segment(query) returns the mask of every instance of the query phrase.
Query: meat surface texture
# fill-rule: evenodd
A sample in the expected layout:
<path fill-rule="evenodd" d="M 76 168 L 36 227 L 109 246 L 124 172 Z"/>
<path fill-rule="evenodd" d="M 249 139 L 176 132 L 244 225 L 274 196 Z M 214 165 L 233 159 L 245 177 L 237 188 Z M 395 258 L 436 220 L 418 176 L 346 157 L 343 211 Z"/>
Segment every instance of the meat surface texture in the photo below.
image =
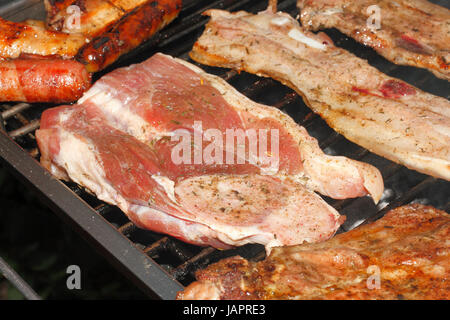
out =
<path fill-rule="evenodd" d="M 314 34 L 299 26 L 298 22 L 289 15 L 279 12 L 275 14 L 267 10 L 256 15 L 241 11 L 234 13 L 218 10 L 210 10 L 205 13 L 211 17 L 204 32 L 195 44 L 190 54 L 195 61 L 208 65 L 232 68 L 276 79 L 295 90 L 301 95 L 307 105 L 324 119 L 330 126 L 350 140 L 379 155 L 423 173 L 450 180 L 450 104 L 448 100 L 424 92 L 404 82 L 386 75 L 371 66 L 365 61 L 342 49 L 334 46 L 331 40 L 324 33 Z"/>
<path fill-rule="evenodd" d="M 19 59 L 0 61 L 0 101 L 48 102 L 59 103 L 63 103 L 72 102 L 78 100 L 82 95 L 91 86 L 91 76 L 86 70 L 82 64 L 73 60 L 65 60 L 58 58 L 49 58 L 30 56 L 25 57 L 23 56 Z"/>
<path fill-rule="evenodd" d="M 247 243 L 261 243 L 268 249 L 274 246 L 322 241 L 332 236 L 344 219 L 312 190 L 340 199 L 371 194 L 376 202 L 384 191 L 380 172 L 372 166 L 345 158 L 325 155 L 320 149 L 316 140 L 290 118 L 277 109 L 252 102 L 220 78 L 206 73 L 187 62 L 157 53 L 145 62 L 116 70 L 104 76 L 73 106 L 63 106 L 46 110 L 41 117 L 41 128 L 36 133 L 41 155 L 41 164 L 59 178 L 74 181 L 90 190 L 100 199 L 120 207 L 137 226 L 169 234 L 190 243 L 226 248 Z M 258 156 L 251 161 L 250 152 L 238 153 L 238 144 L 215 149 L 214 156 L 236 157 L 235 162 L 207 161 L 195 162 L 199 150 L 207 150 L 213 142 L 219 144 L 220 134 L 231 130 L 279 130 L 279 160 L 276 169 Z M 194 161 L 181 162 L 174 161 L 173 154 L 180 142 L 172 138 L 180 131 L 185 132 Z M 198 132 L 206 138 L 207 131 L 217 133 L 209 142 L 195 140 Z M 250 146 L 250 137 L 240 144 Z"/>
<path fill-rule="evenodd" d="M 407 205 L 390 211 L 382 218 L 375 222 L 338 235 L 326 242 L 286 247 L 274 248 L 269 257 L 259 262 L 251 262 L 239 257 L 228 258 L 211 265 L 195 274 L 198 280 L 178 294 L 178 299 L 192 300 L 221 299 L 362 299 L 433 299 L 450 299 L 450 219 L 447 213 L 428 206 L 418 205 Z"/>
<path fill-rule="evenodd" d="M 0 58 L 9 59 L 13 59 L 17 58 L 23 54 L 31 54 L 45 56 L 57 55 L 64 58 L 73 58 L 81 47 L 86 44 L 86 37 L 80 34 L 67 34 L 62 32 L 47 30 L 43 21 L 28 20 L 20 23 L 8 21 L 0 18 Z"/>
<path fill-rule="evenodd" d="M 344 0 L 299 0 L 298 5 L 301 10 L 301 22 L 304 27 L 313 30 L 324 28 L 336 28 L 363 44 L 371 47 L 387 59 L 397 64 L 414 66 L 428 69 L 438 77 L 450 80 L 450 10 L 425 0 L 360 0 L 356 1 Z M 378 10 L 379 24 L 377 27 L 375 20 L 377 13 L 373 10 Z"/>
<path fill-rule="evenodd" d="M 49 30 L 58 31 L 62 31 L 66 33 L 80 33 L 91 38 L 98 36 L 109 29 L 110 27 L 124 16 L 128 14 L 140 6 L 154 0 L 65 0 L 61 1 L 51 0 L 44 0 L 45 7 L 47 12 L 46 21 Z"/>
<path fill-rule="evenodd" d="M 77 60 L 83 62 L 89 72 L 95 72 L 103 69 L 115 61 L 122 55 L 132 50 L 145 41 L 149 39 L 157 32 L 173 21 L 178 15 L 182 6 L 182 0 L 159 0 L 157 1 L 146 1 L 127 13 L 119 20 L 107 31 L 96 37 L 80 50 L 77 56 Z M 131 2 L 129 1 L 117 1 L 120 2 Z"/>

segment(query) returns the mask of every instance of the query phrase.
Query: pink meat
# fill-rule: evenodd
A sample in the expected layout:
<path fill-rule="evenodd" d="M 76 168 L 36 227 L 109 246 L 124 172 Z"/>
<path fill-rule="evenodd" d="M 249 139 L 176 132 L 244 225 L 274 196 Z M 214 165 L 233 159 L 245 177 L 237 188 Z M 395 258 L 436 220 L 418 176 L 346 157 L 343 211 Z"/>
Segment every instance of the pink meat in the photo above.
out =
<path fill-rule="evenodd" d="M 247 243 L 261 243 L 269 249 L 274 246 L 323 241 L 332 236 L 343 221 L 337 212 L 312 191 L 312 189 L 337 198 L 356 197 L 372 193 L 374 199 L 379 199 L 383 185 L 378 171 L 373 167 L 342 157 L 331 157 L 323 154 L 314 138 L 277 109 L 257 104 L 241 95 L 224 81 L 182 61 L 158 53 L 143 63 L 114 71 L 97 81 L 76 105 L 49 109 L 42 114 L 41 127 L 36 133 L 42 156 L 41 163 L 60 179 L 70 179 L 91 190 L 100 199 L 120 207 L 134 223 L 143 228 L 169 234 L 190 243 L 226 248 Z M 195 123 L 201 121 L 202 130 L 215 129 L 223 133 L 230 129 L 277 129 L 279 133 L 279 163 L 277 171 L 267 174 L 265 164 L 249 161 L 248 147 L 242 164 L 237 164 L 237 149 L 223 149 L 223 160 L 229 155 L 236 156 L 234 164 L 207 163 L 175 164 L 172 157 L 173 148 L 179 143 L 171 138 L 176 129 L 185 129 L 194 140 Z M 200 150 L 204 150 L 211 142 L 203 141 Z M 246 138 L 246 146 L 251 142 Z"/>

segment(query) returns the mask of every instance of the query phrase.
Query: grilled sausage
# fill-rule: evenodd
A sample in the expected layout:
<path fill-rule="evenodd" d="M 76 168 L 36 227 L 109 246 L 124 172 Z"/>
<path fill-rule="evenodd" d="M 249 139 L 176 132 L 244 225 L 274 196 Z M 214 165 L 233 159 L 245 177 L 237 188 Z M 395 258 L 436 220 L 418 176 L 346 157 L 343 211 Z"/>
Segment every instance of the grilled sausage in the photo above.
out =
<path fill-rule="evenodd" d="M 46 102 L 60 103 L 76 101 L 90 86 L 91 82 L 91 76 L 86 70 L 82 64 L 73 60 L 66 60 L 54 57 L 36 57 L 26 56 L 18 59 L 0 61 L 0 101 Z"/>
<path fill-rule="evenodd" d="M 122 55 L 130 51 L 148 39 L 158 31 L 175 19 L 181 9 L 181 0 L 160 0 L 156 1 L 148 2 L 132 11 L 121 19 L 109 32 L 105 33 L 91 41 L 82 48 L 77 55 L 76 59 L 85 64 L 88 72 L 95 72 L 103 69 L 115 61 Z"/>

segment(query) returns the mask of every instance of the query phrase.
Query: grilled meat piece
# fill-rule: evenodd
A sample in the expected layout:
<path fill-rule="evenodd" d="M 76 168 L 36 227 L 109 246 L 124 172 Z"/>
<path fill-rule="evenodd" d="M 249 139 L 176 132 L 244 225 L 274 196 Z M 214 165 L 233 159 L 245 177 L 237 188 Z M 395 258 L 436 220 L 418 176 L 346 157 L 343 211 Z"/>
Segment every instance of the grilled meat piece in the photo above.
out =
<path fill-rule="evenodd" d="M 74 57 L 80 48 L 86 44 L 86 37 L 79 34 L 69 34 L 46 30 L 44 23 L 40 21 L 30 20 L 20 23 L 8 21 L 0 18 L 0 58 L 9 59 L 17 58 L 22 54 L 32 54 L 44 56 L 58 55 L 65 58 L 70 58 Z"/>
<path fill-rule="evenodd" d="M 381 219 L 375 222 L 338 235 L 323 243 L 274 248 L 268 258 L 260 262 L 251 262 L 239 257 L 226 258 L 196 273 L 197 280 L 177 295 L 179 299 L 191 300 L 220 299 L 414 299 L 450 299 L 450 248 L 449 244 L 450 228 L 450 219 L 447 213 L 431 207 L 416 204 L 401 207 L 390 211 Z"/>
<path fill-rule="evenodd" d="M 61 31 L 68 33 L 81 33 L 90 38 L 96 37 L 105 32 L 124 16 L 128 14 L 138 7 L 146 3 L 153 2 L 155 0 L 66 0 L 62 1 L 52 0 L 44 0 L 47 13 L 47 25 L 50 30 Z M 75 16 L 79 13 L 79 17 Z"/>
<path fill-rule="evenodd" d="M 365 61 L 342 49 L 334 46 L 331 40 L 323 33 L 315 35 L 299 26 L 297 21 L 287 14 L 265 11 L 255 15 L 241 11 L 234 13 L 218 10 L 210 10 L 205 13 L 211 17 L 203 34 L 195 44 L 190 54 L 195 61 L 208 65 L 233 68 L 276 79 L 297 91 L 312 110 L 320 115 L 330 126 L 350 140 L 377 154 L 421 172 L 445 179 L 450 180 L 450 104 L 448 100 L 424 92 L 404 82 L 386 75 L 371 66 Z"/>
<path fill-rule="evenodd" d="M 95 72 L 103 69 L 115 61 L 122 55 L 137 47 L 175 19 L 180 11 L 182 2 L 181 0 L 161 0 L 157 1 L 149 1 L 127 14 L 107 32 L 94 39 L 81 49 L 76 58 L 85 64 L 88 71 Z"/>
<path fill-rule="evenodd" d="M 444 7 L 436 5 L 426 0 L 360 0 L 356 1 L 342 0 L 299 0 L 298 5 L 301 10 L 301 19 L 303 27 L 313 30 L 334 27 L 363 44 L 371 47 L 387 59 L 397 64 L 414 66 L 428 69 L 439 78 L 450 80 L 450 10 Z M 372 27 L 372 18 L 369 17 L 375 13 L 370 9 L 376 5 L 380 10 L 380 29 Z"/>
<path fill-rule="evenodd" d="M 117 205 L 140 227 L 166 233 L 192 243 L 223 248 L 253 242 L 264 244 L 268 249 L 277 245 L 322 241 L 332 236 L 343 221 L 339 214 L 310 189 L 314 189 L 335 198 L 357 197 L 370 193 L 376 201 L 381 196 L 383 185 L 380 173 L 371 166 L 342 157 L 327 156 L 320 149 L 316 140 L 287 116 L 277 109 L 252 102 L 220 78 L 206 73 L 189 63 L 163 55 L 157 54 L 143 63 L 116 70 L 102 77 L 83 97 L 76 106 L 67 106 L 46 110 L 42 115 L 41 128 L 35 133 L 42 155 L 41 163 L 59 178 L 72 180 L 89 189 L 102 200 Z M 260 143 L 259 129 L 276 130 L 279 138 L 278 159 L 277 170 L 261 160 L 261 154 L 249 154 L 252 135 L 240 143 L 223 146 L 228 130 L 255 130 L 253 142 Z M 188 138 L 189 162 L 174 161 L 180 139 L 172 139 L 181 129 Z M 222 155 L 222 161 L 195 160 L 198 154 L 205 156 L 212 143 L 196 140 L 196 131 L 221 147 L 213 149 L 215 156 Z M 238 145 L 245 147 L 243 155 L 238 152 Z M 272 134 L 267 151 L 272 152 Z M 216 134 L 207 138 L 207 132 Z M 201 129 L 195 124 L 201 121 Z"/>
<path fill-rule="evenodd" d="M 0 61 L 0 101 L 46 102 L 58 103 L 77 101 L 82 95 L 91 86 L 91 76 L 81 63 L 71 60 L 66 60 L 56 57 L 49 57 L 31 56 L 27 55 L 17 59 Z"/>

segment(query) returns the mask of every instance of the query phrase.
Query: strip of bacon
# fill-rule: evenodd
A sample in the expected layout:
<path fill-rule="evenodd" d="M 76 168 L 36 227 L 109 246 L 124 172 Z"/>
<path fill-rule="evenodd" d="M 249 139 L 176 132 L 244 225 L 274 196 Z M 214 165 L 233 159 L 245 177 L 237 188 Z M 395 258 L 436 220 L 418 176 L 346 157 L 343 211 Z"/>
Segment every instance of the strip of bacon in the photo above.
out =
<path fill-rule="evenodd" d="M 299 0 L 298 5 L 301 10 L 301 20 L 304 27 L 311 30 L 317 30 L 323 28 L 336 28 L 361 43 L 371 47 L 387 59 L 397 64 L 426 68 L 438 77 L 450 80 L 450 10 L 444 7 L 436 5 L 426 0 L 360 0 L 356 1 L 340 0 Z M 375 19 L 379 19 L 379 26 L 375 25 Z"/>
<path fill-rule="evenodd" d="M 322 116 L 330 126 L 350 140 L 377 154 L 421 172 L 445 179 L 450 180 L 450 103 L 445 99 L 431 95 L 399 80 L 388 76 L 370 66 L 367 62 L 344 50 L 334 46 L 328 37 L 320 33 L 316 35 L 299 26 L 298 22 L 290 16 L 280 12 L 275 14 L 267 10 L 256 15 L 243 12 L 230 13 L 222 10 L 209 10 L 205 14 L 211 16 L 204 33 L 195 44 L 190 54 L 192 59 L 207 65 L 232 68 L 276 79 L 296 90 L 311 109 Z"/>

